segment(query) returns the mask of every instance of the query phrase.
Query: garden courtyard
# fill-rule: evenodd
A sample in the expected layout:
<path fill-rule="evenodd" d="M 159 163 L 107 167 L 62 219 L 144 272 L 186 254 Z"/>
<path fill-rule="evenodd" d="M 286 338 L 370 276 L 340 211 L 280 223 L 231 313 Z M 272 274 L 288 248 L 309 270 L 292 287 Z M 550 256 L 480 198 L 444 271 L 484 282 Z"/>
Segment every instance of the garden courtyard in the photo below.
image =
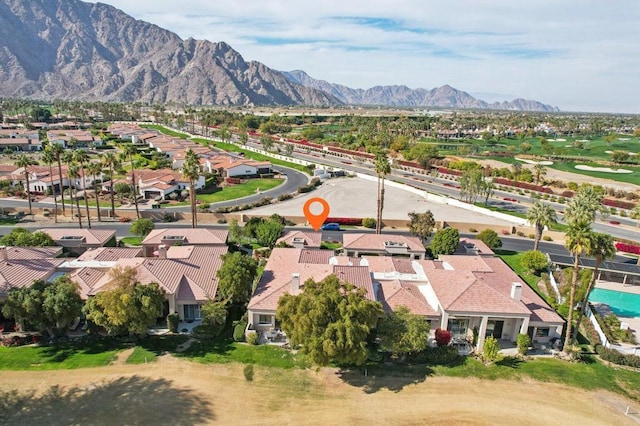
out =
<path fill-rule="evenodd" d="M 465 378 L 436 376 L 388 377 L 363 376 L 361 372 L 341 375 L 333 368 L 311 369 L 285 369 L 256 366 L 249 380 L 245 365 L 239 363 L 217 364 L 204 364 L 162 355 L 154 363 L 131 365 L 117 361 L 105 367 L 49 371 L 0 371 L 0 390 L 4 395 L 0 404 L 0 424 L 212 424 L 458 424 L 473 425 L 506 424 L 572 424 L 591 425 L 614 424 L 619 425 L 636 424 L 633 416 L 624 416 L 627 404 L 631 404 L 630 412 L 637 414 L 639 407 L 620 396 L 603 390 L 589 391 L 524 378 L 519 380 Z M 22 389 L 19 394 L 4 394 L 12 389 Z"/>

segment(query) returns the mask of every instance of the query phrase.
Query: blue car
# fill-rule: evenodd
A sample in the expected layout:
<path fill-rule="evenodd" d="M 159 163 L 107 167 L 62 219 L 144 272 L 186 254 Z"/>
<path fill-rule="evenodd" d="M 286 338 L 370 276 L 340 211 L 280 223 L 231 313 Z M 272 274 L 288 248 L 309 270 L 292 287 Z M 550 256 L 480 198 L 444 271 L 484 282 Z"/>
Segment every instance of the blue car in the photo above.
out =
<path fill-rule="evenodd" d="M 321 229 L 324 230 L 330 230 L 335 231 L 340 230 L 340 225 L 337 223 L 326 223 L 322 225 Z"/>

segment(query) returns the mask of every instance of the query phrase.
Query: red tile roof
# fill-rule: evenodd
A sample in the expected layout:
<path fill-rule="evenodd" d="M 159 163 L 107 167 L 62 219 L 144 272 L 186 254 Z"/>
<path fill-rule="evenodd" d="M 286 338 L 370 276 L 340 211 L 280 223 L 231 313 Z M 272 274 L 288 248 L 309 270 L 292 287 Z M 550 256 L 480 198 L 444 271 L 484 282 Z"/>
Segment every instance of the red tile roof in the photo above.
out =
<path fill-rule="evenodd" d="M 378 298 L 382 303 L 385 311 L 390 312 L 397 310 L 401 306 L 407 307 L 412 314 L 435 318 L 440 316 L 428 303 L 416 285 L 412 283 L 396 280 L 380 282 L 380 297 Z"/>
<path fill-rule="evenodd" d="M 284 235 L 277 240 L 276 244 L 282 242 L 292 246 L 294 238 L 302 238 L 305 242 L 305 247 L 312 248 L 319 248 L 321 244 L 322 240 L 322 234 L 318 232 L 296 231 L 287 231 Z"/>
<path fill-rule="evenodd" d="M 181 236 L 185 237 L 185 241 L 181 244 L 198 245 L 226 245 L 228 230 L 224 229 L 216 229 L 200 228 L 196 229 L 188 228 L 163 228 L 163 229 L 154 229 L 142 242 L 143 246 L 150 245 L 157 245 L 163 243 L 163 238 L 170 236 Z"/>
<path fill-rule="evenodd" d="M 116 261 L 121 258 L 127 258 L 142 257 L 142 248 L 112 247 L 98 247 L 100 248 L 89 249 L 76 259 L 79 261 L 101 261 L 99 262 L 108 261 L 106 262 Z"/>
<path fill-rule="evenodd" d="M 20 288 L 30 286 L 35 280 L 46 280 L 55 272 L 57 267 L 64 262 L 64 259 L 23 259 L 21 260 L 12 260 L 0 262 L 0 296 L 5 297 L 8 291 L 12 288 Z"/>
<path fill-rule="evenodd" d="M 39 230 L 48 234 L 55 241 L 61 240 L 64 237 L 70 236 L 79 237 L 84 237 L 87 245 L 103 245 L 113 238 L 116 234 L 115 230 L 99 229 L 89 229 L 67 228 L 45 228 Z"/>
<path fill-rule="evenodd" d="M 55 258 L 62 254 L 63 248 L 55 246 L 56 247 L 6 247 L 8 260 L 31 260 L 38 259 Z"/>
<path fill-rule="evenodd" d="M 410 251 L 419 252 L 424 252 L 425 248 L 419 238 L 413 236 L 409 236 L 394 234 L 388 234 L 348 233 L 343 235 L 343 245 L 345 249 L 358 250 L 385 250 L 385 242 L 391 241 L 406 244 Z"/>

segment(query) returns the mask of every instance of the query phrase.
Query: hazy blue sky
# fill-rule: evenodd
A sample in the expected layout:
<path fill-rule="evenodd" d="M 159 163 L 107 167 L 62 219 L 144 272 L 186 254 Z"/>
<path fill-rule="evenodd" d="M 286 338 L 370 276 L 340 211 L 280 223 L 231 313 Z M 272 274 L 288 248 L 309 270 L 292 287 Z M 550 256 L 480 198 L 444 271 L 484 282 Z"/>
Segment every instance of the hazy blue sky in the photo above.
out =
<path fill-rule="evenodd" d="M 521 97 L 555 105 L 565 111 L 621 112 L 640 113 L 640 0 L 355 0 L 102 0 L 137 18 L 153 23 L 176 33 L 181 37 L 227 42 L 247 60 L 257 60 L 277 70 L 303 69 L 312 77 L 357 88 L 396 84 L 429 89 L 447 84 L 488 101 Z"/>

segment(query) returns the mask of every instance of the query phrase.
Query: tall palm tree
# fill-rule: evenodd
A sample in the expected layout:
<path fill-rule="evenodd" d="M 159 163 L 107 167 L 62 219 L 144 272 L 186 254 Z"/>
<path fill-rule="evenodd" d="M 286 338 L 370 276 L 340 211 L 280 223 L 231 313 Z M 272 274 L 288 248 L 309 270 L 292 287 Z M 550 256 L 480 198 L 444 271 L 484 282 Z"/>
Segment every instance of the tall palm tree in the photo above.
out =
<path fill-rule="evenodd" d="M 50 174 L 49 176 L 51 180 L 52 192 L 54 200 L 54 220 L 56 224 L 58 221 L 58 207 L 56 189 L 54 181 L 51 179 L 53 176 L 53 169 L 52 164 L 56 161 L 56 157 L 51 148 L 51 144 L 44 149 L 42 156 L 42 160 L 49 166 L 49 170 Z M 62 178 L 63 177 L 59 176 L 60 188 L 62 188 Z"/>
<path fill-rule="evenodd" d="M 73 158 L 78 164 L 80 168 L 81 177 L 82 179 L 83 195 L 87 217 L 87 224 L 89 229 L 91 229 L 91 223 L 89 206 L 88 199 L 88 194 L 86 182 L 86 172 L 85 170 L 86 166 L 89 162 L 89 157 L 86 151 L 82 149 L 74 150 Z"/>
<path fill-rule="evenodd" d="M 120 167 L 120 163 L 116 155 L 112 152 L 108 152 L 103 155 L 102 160 L 102 165 L 109 167 L 110 185 L 110 189 L 111 211 L 111 217 L 115 217 L 114 184 L 114 169 Z"/>
<path fill-rule="evenodd" d="M 131 168 L 132 183 L 133 193 L 133 197 L 136 213 L 137 220 L 140 216 L 139 209 L 137 199 L 138 196 L 137 183 L 135 175 L 135 166 L 134 157 L 137 153 L 137 148 L 132 144 L 128 144 L 123 147 L 123 153 L 125 157 L 129 160 Z"/>
<path fill-rule="evenodd" d="M 574 344 L 580 327 L 581 321 L 584 315 L 590 294 L 598 278 L 599 268 L 605 259 L 613 258 L 615 256 L 616 252 L 614 240 L 612 236 L 608 234 L 596 233 L 592 233 L 592 241 L 586 255 L 593 256 L 595 261 L 593 273 L 586 292 L 580 309 L 580 313 L 577 319 L 577 323 L 572 336 L 571 344 Z"/>
<path fill-rule="evenodd" d="M 71 173 L 69 173 L 69 167 L 74 164 L 73 157 L 73 151 L 64 151 L 61 157 L 61 161 L 67 164 L 67 178 L 69 183 L 70 201 L 71 216 L 73 217 L 74 213 L 73 195 L 75 187 L 75 183 L 76 182 L 72 181 Z M 64 188 L 63 191 L 64 193 Z M 63 212 L 64 214 L 64 209 Z"/>
<path fill-rule="evenodd" d="M 537 200 L 527 213 L 527 220 L 535 229 L 535 237 L 533 250 L 537 250 L 545 227 L 549 227 L 557 222 L 557 215 L 555 209 L 550 205 Z"/>
<path fill-rule="evenodd" d="M 97 218 L 100 223 L 101 219 L 101 214 L 99 202 L 99 194 L 100 192 L 98 186 L 98 178 L 102 172 L 102 167 L 101 163 L 96 162 L 92 162 L 87 165 L 86 171 L 92 176 L 93 186 L 96 204 L 97 214 Z"/>
<path fill-rule="evenodd" d="M 601 204 L 604 196 L 602 192 L 597 191 L 592 185 L 585 185 L 580 188 L 567 205 L 564 216 L 566 222 L 570 223 L 575 222 L 593 222 L 595 219 L 598 212 L 606 215 L 606 208 Z"/>
<path fill-rule="evenodd" d="M 61 195 L 62 209 L 63 217 L 66 213 L 66 210 L 64 196 L 64 189 L 62 169 L 61 163 L 62 163 L 61 157 L 65 151 L 63 147 L 56 143 L 48 145 L 52 153 L 55 157 L 58 167 L 58 173 L 60 181 L 60 189 Z"/>
<path fill-rule="evenodd" d="M 391 172 L 391 169 L 386 152 L 382 151 L 376 155 L 375 162 L 375 171 L 378 179 L 377 208 L 376 230 L 376 234 L 381 234 L 382 224 L 382 216 L 384 205 L 384 192 L 385 194 L 384 182 L 386 175 Z"/>
<path fill-rule="evenodd" d="M 564 348 L 565 354 L 569 350 L 572 339 L 572 324 L 575 305 L 575 295 L 578 283 L 579 264 L 580 256 L 591 251 L 593 237 L 589 222 L 584 221 L 570 223 L 569 227 L 566 233 L 565 242 L 565 248 L 571 253 L 574 258 L 573 272 L 572 277 L 570 292 L 569 308 Z"/>
<path fill-rule="evenodd" d="M 192 223 L 192 228 L 197 228 L 196 196 L 195 189 L 195 181 L 200 177 L 200 167 L 198 158 L 194 151 L 188 148 L 185 155 L 185 159 L 181 170 L 183 177 L 189 180 L 189 192 L 191 205 Z"/>
<path fill-rule="evenodd" d="M 77 181 L 80 177 L 80 173 L 79 166 L 73 162 L 68 163 L 68 168 L 67 173 L 69 178 L 71 194 L 71 200 L 74 199 L 74 193 L 75 191 L 75 201 L 78 219 L 79 228 L 82 229 L 82 222 L 81 213 L 79 205 L 79 201 L 77 195 Z M 73 215 L 73 200 L 71 206 L 72 204 L 71 214 Z M 73 185 L 70 183 L 73 182 Z"/>
<path fill-rule="evenodd" d="M 537 163 L 533 166 L 533 170 L 535 178 L 536 183 L 539 184 L 542 176 L 546 175 L 547 171 L 545 166 L 541 163 Z"/>
<path fill-rule="evenodd" d="M 29 166 L 36 164 L 34 160 L 30 157 L 25 154 L 20 154 L 15 161 L 14 165 L 20 168 L 24 168 L 23 172 L 25 176 L 26 184 L 26 193 L 29 205 L 29 214 L 32 215 L 32 202 L 30 192 L 30 176 L 28 170 Z"/>

